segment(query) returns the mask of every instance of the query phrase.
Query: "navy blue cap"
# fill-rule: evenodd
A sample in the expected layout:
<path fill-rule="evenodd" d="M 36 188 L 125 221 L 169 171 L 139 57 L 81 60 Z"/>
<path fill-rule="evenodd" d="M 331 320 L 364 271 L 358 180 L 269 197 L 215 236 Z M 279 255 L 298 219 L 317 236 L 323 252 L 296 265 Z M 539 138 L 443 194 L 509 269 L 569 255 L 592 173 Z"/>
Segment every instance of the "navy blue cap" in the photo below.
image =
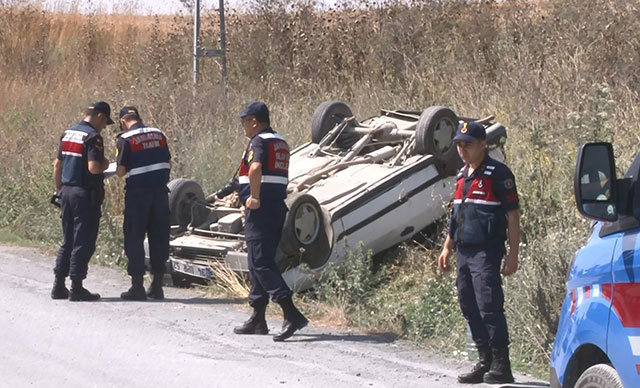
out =
<path fill-rule="evenodd" d="M 108 119 L 107 121 L 107 125 L 114 124 L 114 121 L 110 118 L 111 110 L 110 105 L 106 102 L 102 101 L 98 101 L 87 108 L 89 112 L 95 112 L 102 113 L 106 115 Z"/>
<path fill-rule="evenodd" d="M 132 115 L 139 119 L 140 117 L 139 113 L 136 107 L 132 106 L 125 106 L 120 110 L 119 114 L 119 118 L 121 119 L 125 116 Z"/>
<path fill-rule="evenodd" d="M 269 122 L 269 111 L 265 103 L 261 102 L 251 101 L 253 102 L 249 102 L 245 109 L 238 115 L 239 118 L 243 118 L 249 116 L 255 117 L 258 121 L 263 122 Z"/>
<path fill-rule="evenodd" d="M 467 122 L 461 121 L 458 125 L 456 134 L 452 141 L 456 142 L 459 141 L 472 142 L 486 138 L 486 133 L 485 129 L 483 125 L 477 122 L 471 121 Z"/>

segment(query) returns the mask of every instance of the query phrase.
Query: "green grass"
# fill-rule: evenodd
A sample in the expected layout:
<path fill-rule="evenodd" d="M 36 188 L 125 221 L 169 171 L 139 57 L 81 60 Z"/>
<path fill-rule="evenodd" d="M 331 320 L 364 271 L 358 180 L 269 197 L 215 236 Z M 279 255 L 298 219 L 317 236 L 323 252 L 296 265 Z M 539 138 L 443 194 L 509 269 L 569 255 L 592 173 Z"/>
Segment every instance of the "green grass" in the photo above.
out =
<path fill-rule="evenodd" d="M 18 246 L 40 248 L 45 248 L 49 250 L 55 249 L 54 245 L 46 244 L 42 243 L 31 239 L 25 238 L 16 234 L 8 229 L 0 229 L 0 244 Z"/>

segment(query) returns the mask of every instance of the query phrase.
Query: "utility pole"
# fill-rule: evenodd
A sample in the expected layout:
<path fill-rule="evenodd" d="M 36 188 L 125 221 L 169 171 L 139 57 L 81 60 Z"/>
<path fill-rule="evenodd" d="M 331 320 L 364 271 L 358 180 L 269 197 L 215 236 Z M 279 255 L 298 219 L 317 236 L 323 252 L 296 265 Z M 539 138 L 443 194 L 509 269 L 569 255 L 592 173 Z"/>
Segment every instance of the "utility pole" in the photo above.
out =
<path fill-rule="evenodd" d="M 194 5 L 194 26 L 193 49 L 194 62 L 193 65 L 193 73 L 194 95 L 197 87 L 198 82 L 199 64 L 199 47 L 200 25 L 200 0 L 195 0 Z"/>
<path fill-rule="evenodd" d="M 199 62 L 200 57 L 219 57 L 220 59 L 222 74 L 222 83 L 225 99 L 226 99 L 227 72 L 226 51 L 226 34 L 225 23 L 224 0 L 219 0 L 219 6 L 218 8 L 220 24 L 219 22 L 220 34 L 220 49 L 215 49 L 200 47 L 200 0 L 194 0 L 194 28 L 193 51 L 194 62 L 193 67 L 193 75 L 194 97 L 198 86 Z"/>

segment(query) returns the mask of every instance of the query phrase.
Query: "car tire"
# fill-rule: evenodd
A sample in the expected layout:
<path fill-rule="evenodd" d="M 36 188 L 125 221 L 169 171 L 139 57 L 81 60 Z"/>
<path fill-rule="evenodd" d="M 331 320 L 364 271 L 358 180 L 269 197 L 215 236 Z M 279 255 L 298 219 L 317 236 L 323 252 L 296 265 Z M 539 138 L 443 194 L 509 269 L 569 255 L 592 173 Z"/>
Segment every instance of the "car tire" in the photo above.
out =
<path fill-rule="evenodd" d="M 584 371 L 577 381 L 574 387 L 577 388 L 623 388 L 623 385 L 615 369 L 611 365 L 605 364 L 597 364 Z"/>
<path fill-rule="evenodd" d="M 311 138 L 313 143 L 319 144 L 326 134 L 345 118 L 354 116 L 351 110 L 346 103 L 339 101 L 326 101 L 319 105 L 314 112 L 311 123 Z M 348 148 L 358 140 L 359 136 L 355 133 L 343 132 L 336 142 L 338 148 Z"/>
<path fill-rule="evenodd" d="M 455 175 L 462 164 L 453 141 L 456 131 L 458 123 L 458 116 L 449 108 L 441 106 L 431 106 L 423 111 L 416 125 L 416 143 L 415 152 L 424 155 L 431 154 L 441 163 L 447 175 Z"/>
<path fill-rule="evenodd" d="M 197 206 L 194 208 L 193 221 L 191 211 L 194 202 L 204 202 L 204 195 L 201 186 L 196 182 L 192 180 L 182 178 L 178 178 L 169 182 L 167 186 L 169 190 L 169 198 L 170 220 L 171 225 L 179 225 L 181 231 L 184 231 L 189 223 L 193 225 L 198 225 L 205 221 L 209 211 L 203 206 Z"/>
<path fill-rule="evenodd" d="M 333 235 L 328 215 L 323 210 L 316 199 L 309 194 L 291 195 L 287 200 L 288 211 L 285 221 L 279 248 L 289 259 L 288 267 L 295 267 L 302 263 L 313 269 L 319 268 L 325 264 L 331 252 Z"/>

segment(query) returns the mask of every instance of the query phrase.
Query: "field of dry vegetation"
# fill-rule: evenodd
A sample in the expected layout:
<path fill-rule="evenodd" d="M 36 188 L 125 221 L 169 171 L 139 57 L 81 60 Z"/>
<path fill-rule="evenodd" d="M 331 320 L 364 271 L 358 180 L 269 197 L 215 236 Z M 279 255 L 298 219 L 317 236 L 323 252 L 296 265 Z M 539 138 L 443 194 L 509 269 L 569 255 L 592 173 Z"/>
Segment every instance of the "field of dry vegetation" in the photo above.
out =
<path fill-rule="evenodd" d="M 254 0 L 246 10 L 227 15 L 229 79 L 227 100 L 223 98 L 218 64 L 213 60 L 203 60 L 201 85 L 194 99 L 191 86 L 192 25 L 190 16 L 144 16 L 52 13 L 0 0 L 0 229 L 51 246 L 60 240 L 58 215 L 46 204 L 52 190 L 51 167 L 60 133 L 80 117 L 88 103 L 102 98 L 117 108 L 125 104 L 137 104 L 146 122 L 166 130 L 174 158 L 173 177 L 196 178 L 209 193 L 233 175 L 244 141 L 235 115 L 249 99 L 265 100 L 271 107 L 274 127 L 296 145 L 308 140 L 312 110 L 325 99 L 340 99 L 349 103 L 359 119 L 374 115 L 381 108 L 423 109 L 431 105 L 445 105 L 468 117 L 493 115 L 508 128 L 506 151 L 521 193 L 523 235 L 520 272 L 504 281 L 516 368 L 544 375 L 564 290 L 564 278 L 573 254 L 585 239 L 589 223 L 578 216 L 573 200 L 572 179 L 577 148 L 583 141 L 613 141 L 620 172 L 628 166 L 640 143 L 640 34 L 640 5 L 634 0 L 446 1 L 346 0 L 333 10 L 318 10 L 312 0 Z M 377 268 L 375 275 L 349 277 L 333 294 L 322 289 L 318 297 L 306 295 L 308 311 L 318 319 L 340 316 L 343 322 L 374 331 L 393 331 L 453 357 L 464 349 L 465 331 L 455 297 L 453 278 L 435 272 L 438 245 L 433 251 L 408 243 L 369 264 Z M 122 261 L 122 183 L 109 180 L 96 260 L 111 263 Z M 218 41 L 216 15 L 205 15 L 202 43 L 211 47 Z M 114 158 L 116 128 L 104 132 L 108 157 Z M 355 265 L 354 274 L 368 273 L 370 265 Z"/>

